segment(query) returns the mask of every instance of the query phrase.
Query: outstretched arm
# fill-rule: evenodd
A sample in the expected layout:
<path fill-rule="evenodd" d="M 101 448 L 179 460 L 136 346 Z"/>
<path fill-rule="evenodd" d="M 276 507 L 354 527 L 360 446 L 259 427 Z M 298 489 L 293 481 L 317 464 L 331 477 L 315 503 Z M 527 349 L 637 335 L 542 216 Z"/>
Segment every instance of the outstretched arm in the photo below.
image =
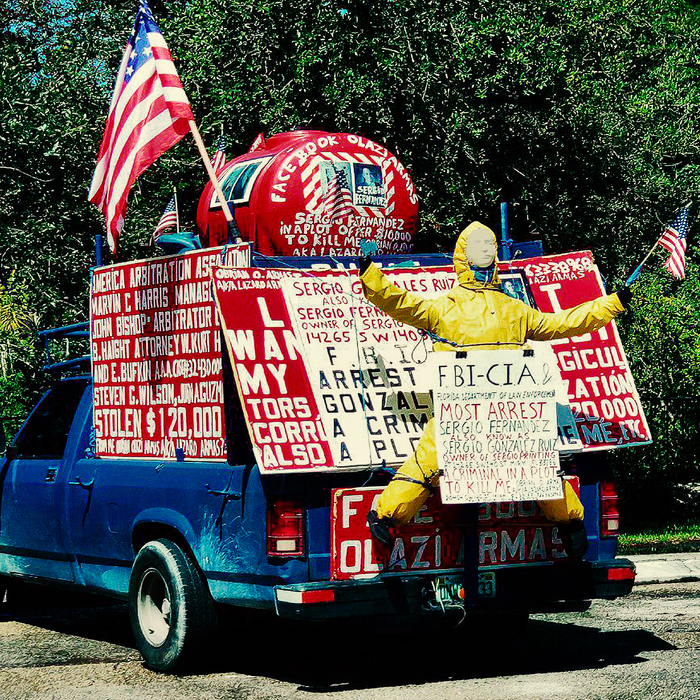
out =
<path fill-rule="evenodd" d="M 554 313 L 546 313 L 531 309 L 528 320 L 528 339 L 539 341 L 559 339 L 592 332 L 606 325 L 626 309 L 617 294 L 611 294 L 579 305 L 570 309 Z"/>
<path fill-rule="evenodd" d="M 360 277 L 364 294 L 367 299 L 395 320 L 425 330 L 433 330 L 436 321 L 433 301 L 422 298 L 418 294 L 401 289 L 390 281 L 374 264 L 370 264 L 362 273 Z"/>

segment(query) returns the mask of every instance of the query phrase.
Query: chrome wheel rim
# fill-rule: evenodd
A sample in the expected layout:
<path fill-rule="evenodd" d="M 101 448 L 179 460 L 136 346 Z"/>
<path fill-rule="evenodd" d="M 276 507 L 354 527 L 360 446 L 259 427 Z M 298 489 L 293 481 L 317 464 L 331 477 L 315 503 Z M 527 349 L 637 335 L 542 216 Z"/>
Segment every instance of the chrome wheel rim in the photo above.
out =
<path fill-rule="evenodd" d="M 144 572 L 140 582 L 137 601 L 137 609 L 139 624 L 142 632 L 148 643 L 155 647 L 159 647 L 166 641 L 171 628 L 172 603 L 170 590 L 164 577 L 153 567 Z"/>

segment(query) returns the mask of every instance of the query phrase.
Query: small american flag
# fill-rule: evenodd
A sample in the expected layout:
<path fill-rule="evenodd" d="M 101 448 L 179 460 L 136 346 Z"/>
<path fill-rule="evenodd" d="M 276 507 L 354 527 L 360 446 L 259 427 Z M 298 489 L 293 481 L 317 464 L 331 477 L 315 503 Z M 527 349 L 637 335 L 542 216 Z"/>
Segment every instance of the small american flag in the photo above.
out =
<path fill-rule="evenodd" d="M 218 141 L 215 154 L 212 160 L 212 165 L 214 172 L 218 177 L 226 164 L 226 147 L 227 145 L 225 136 L 221 134 Z"/>
<path fill-rule="evenodd" d="M 192 111 L 166 44 L 149 8 L 146 0 L 141 0 L 133 31 L 125 50 L 113 93 L 106 126 L 88 199 L 105 214 L 108 241 L 111 251 L 115 253 L 119 235 L 123 227 L 128 195 L 131 187 L 140 174 L 168 149 L 176 144 L 189 130 L 189 121 L 193 120 Z"/>
<path fill-rule="evenodd" d="M 178 217 L 176 205 L 176 197 L 174 194 L 170 201 L 165 208 L 163 213 L 153 233 L 153 237 L 156 241 L 159 237 L 161 232 L 169 228 L 177 225 L 178 221 Z"/>
<path fill-rule="evenodd" d="M 266 142 L 264 134 L 260 133 L 255 139 L 252 144 L 249 150 L 251 152 L 258 150 L 265 150 L 266 146 Z"/>
<path fill-rule="evenodd" d="M 323 210 L 332 218 L 339 218 L 347 215 L 353 212 L 351 192 L 347 180 L 347 176 L 344 170 L 340 170 L 334 169 L 335 173 L 333 177 L 329 180 L 322 202 Z"/>
<path fill-rule="evenodd" d="M 681 280 L 685 278 L 685 256 L 687 241 L 686 239 L 688 226 L 689 212 L 688 208 L 683 208 L 679 212 L 672 224 L 667 227 L 659 240 L 659 244 L 671 253 L 671 254 L 664 266 L 676 280 Z"/>

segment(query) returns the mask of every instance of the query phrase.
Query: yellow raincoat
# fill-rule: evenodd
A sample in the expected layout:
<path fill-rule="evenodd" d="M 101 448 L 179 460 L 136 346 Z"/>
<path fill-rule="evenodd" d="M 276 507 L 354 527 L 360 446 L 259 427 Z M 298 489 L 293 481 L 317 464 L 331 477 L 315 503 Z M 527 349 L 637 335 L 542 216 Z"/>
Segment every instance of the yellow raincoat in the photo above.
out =
<path fill-rule="evenodd" d="M 579 335 L 599 329 L 623 312 L 624 308 L 616 294 L 601 297 L 573 308 L 555 313 L 543 313 L 501 292 L 497 271 L 489 283 L 477 281 L 466 257 L 467 239 L 472 231 L 487 229 L 495 239 L 495 234 L 482 224 L 474 222 L 461 233 L 456 245 L 453 260 L 459 284 L 440 298 L 426 299 L 415 293 L 404 290 L 391 283 L 373 263 L 361 276 L 363 291 L 367 299 L 397 321 L 431 332 L 460 346 L 459 348 L 443 342 L 435 342 L 434 351 L 519 349 L 529 340 L 544 341 Z M 430 488 L 438 485 L 438 472 L 434 422 L 431 417 L 414 453 L 403 465 L 378 499 L 377 512 L 380 517 L 392 518 L 396 525 L 407 524 L 429 496 Z M 570 487 L 560 501 L 544 501 L 539 504 L 545 516 L 560 523 L 583 518 L 583 507 Z"/>

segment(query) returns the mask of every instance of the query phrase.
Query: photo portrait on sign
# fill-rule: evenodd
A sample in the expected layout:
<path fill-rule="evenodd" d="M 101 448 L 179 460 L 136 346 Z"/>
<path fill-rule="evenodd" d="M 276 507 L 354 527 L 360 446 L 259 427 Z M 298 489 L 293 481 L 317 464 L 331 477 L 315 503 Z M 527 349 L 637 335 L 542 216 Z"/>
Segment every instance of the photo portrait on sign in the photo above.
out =
<path fill-rule="evenodd" d="M 354 185 L 354 204 L 358 206 L 383 207 L 387 205 L 382 169 L 379 165 L 373 165 L 358 163 L 353 163 Z"/>
<path fill-rule="evenodd" d="M 499 271 L 499 276 L 502 283 L 502 289 L 508 296 L 521 301 L 529 306 L 535 307 L 527 280 L 522 270 Z"/>

